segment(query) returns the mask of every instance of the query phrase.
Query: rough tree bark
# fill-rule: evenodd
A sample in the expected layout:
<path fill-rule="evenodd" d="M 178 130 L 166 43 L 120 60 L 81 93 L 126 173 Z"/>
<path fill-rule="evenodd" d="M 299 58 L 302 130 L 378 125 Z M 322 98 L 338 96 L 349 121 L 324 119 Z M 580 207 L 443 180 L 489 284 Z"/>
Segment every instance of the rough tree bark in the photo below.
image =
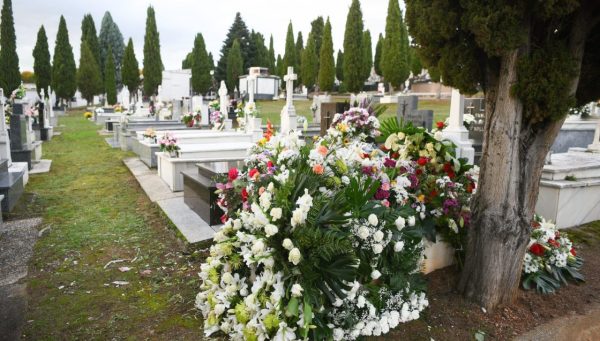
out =
<path fill-rule="evenodd" d="M 467 297 L 490 310 L 501 304 L 511 303 L 519 286 L 522 263 L 530 235 L 530 225 L 538 195 L 540 178 L 546 156 L 564 121 L 553 121 L 548 119 L 540 123 L 529 122 L 519 99 L 511 95 L 511 88 L 517 79 L 517 61 L 520 53 L 527 53 L 528 47 L 524 46 L 501 57 L 500 73 L 487 72 L 486 96 L 487 114 L 484 135 L 484 142 L 478 190 L 474 197 L 472 207 L 472 219 L 465 264 L 458 289 Z M 587 15 L 585 9 L 581 8 L 574 22 L 570 38 L 570 51 L 577 65 L 577 71 L 570 92 L 574 97 L 579 81 L 579 72 L 583 56 L 586 36 L 592 21 Z"/>

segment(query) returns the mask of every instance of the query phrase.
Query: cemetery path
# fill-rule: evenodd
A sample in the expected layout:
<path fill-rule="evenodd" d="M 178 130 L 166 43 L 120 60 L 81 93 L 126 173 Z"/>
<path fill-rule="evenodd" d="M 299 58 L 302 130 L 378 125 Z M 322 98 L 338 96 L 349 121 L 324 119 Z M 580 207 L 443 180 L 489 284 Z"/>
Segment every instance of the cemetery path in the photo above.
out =
<path fill-rule="evenodd" d="M 10 219 L 39 216 L 44 219 L 39 229 L 47 228 L 35 247 L 26 281 L 29 300 L 21 339 L 158 339 L 181 340 L 202 338 L 202 328 L 193 308 L 193 300 L 198 289 L 197 276 L 200 252 L 194 252 L 177 237 L 171 224 L 149 200 L 122 162 L 129 154 L 110 148 L 98 133 L 96 125 L 84 119 L 81 111 L 60 118 L 62 135 L 44 144 L 44 158 L 53 160 L 51 173 L 31 176 L 26 195 Z"/>

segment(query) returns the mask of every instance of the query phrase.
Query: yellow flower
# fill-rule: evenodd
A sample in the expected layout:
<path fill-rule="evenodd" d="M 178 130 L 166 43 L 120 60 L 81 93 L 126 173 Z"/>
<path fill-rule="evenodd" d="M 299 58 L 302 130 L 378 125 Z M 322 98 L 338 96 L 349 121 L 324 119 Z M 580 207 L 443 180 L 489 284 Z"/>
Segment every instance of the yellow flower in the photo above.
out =
<path fill-rule="evenodd" d="M 422 194 L 418 196 L 417 199 L 419 202 L 423 203 L 425 199 L 425 195 Z"/>

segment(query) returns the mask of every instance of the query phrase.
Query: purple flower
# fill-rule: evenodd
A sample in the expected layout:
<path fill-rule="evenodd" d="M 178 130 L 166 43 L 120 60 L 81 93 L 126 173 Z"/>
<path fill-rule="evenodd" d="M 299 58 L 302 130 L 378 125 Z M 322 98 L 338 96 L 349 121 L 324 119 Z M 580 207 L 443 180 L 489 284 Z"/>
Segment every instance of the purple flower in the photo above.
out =
<path fill-rule="evenodd" d="M 389 158 L 386 158 L 384 164 L 385 167 L 390 168 L 394 168 L 396 165 L 396 161 Z"/>
<path fill-rule="evenodd" d="M 375 199 L 379 200 L 388 199 L 390 195 L 390 192 L 388 191 L 382 190 L 384 189 L 379 188 L 376 193 L 375 195 Z"/>

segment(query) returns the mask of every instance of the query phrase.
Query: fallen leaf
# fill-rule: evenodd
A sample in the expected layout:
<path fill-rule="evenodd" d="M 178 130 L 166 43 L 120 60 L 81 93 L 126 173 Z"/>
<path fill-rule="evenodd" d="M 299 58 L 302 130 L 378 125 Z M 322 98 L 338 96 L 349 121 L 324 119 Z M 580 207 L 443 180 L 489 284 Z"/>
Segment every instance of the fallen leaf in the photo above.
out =
<path fill-rule="evenodd" d="M 122 266 L 124 267 L 120 267 L 117 269 L 121 272 L 127 272 L 131 270 L 131 268 L 130 267 Z"/>
<path fill-rule="evenodd" d="M 112 283 L 118 286 L 127 285 L 130 283 L 126 281 L 113 281 Z"/>

